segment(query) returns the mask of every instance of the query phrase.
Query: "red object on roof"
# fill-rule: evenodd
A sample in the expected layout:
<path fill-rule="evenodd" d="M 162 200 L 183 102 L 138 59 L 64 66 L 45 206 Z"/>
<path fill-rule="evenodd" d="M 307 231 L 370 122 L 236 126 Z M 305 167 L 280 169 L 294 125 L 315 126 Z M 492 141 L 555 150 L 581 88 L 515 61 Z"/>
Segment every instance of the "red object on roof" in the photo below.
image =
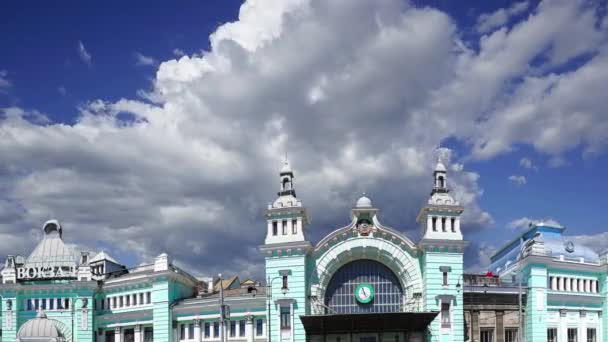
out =
<path fill-rule="evenodd" d="M 493 277 L 494 276 L 492 271 L 487 271 L 486 276 L 489 277 Z"/>

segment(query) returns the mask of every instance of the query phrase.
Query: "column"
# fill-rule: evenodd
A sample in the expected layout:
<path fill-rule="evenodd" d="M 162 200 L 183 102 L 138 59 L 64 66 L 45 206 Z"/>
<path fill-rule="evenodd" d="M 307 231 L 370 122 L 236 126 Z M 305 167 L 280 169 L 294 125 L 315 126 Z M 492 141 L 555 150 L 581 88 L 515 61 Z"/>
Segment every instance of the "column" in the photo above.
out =
<path fill-rule="evenodd" d="M 122 340 L 122 331 L 121 327 L 115 327 L 114 330 L 114 342 L 121 342 Z"/>
<path fill-rule="evenodd" d="M 293 221 L 292 219 L 288 219 L 286 223 L 287 227 L 287 234 L 289 235 L 293 235 L 292 225 Z"/>
<path fill-rule="evenodd" d="M 254 334 L 255 334 L 254 330 L 253 321 L 253 316 L 251 315 L 247 315 L 246 318 L 245 335 L 246 333 L 247 342 L 253 342 L 254 340 Z"/>
<path fill-rule="evenodd" d="M 281 325 L 280 327 L 281 321 L 281 307 L 280 305 L 276 305 L 277 309 L 277 322 L 274 326 L 276 327 L 277 331 L 277 341 L 281 342 Z"/>
<path fill-rule="evenodd" d="M 579 333 L 578 341 L 586 342 L 587 340 L 587 321 L 586 312 L 584 311 L 580 311 L 579 314 L 579 330 L 578 335 Z M 596 331 L 596 340 L 597 338 L 597 329 Z"/>
<path fill-rule="evenodd" d="M 503 322 L 504 316 L 504 312 L 502 311 L 495 311 L 496 319 L 496 342 L 504 342 L 504 320 Z"/>
<path fill-rule="evenodd" d="M 558 341 L 567 341 L 567 314 L 566 310 L 561 309 L 559 313 L 560 318 L 559 319 Z"/>
<path fill-rule="evenodd" d="M 431 216 L 427 216 L 427 230 L 432 231 L 432 218 Z"/>
<path fill-rule="evenodd" d="M 302 217 L 298 217 L 297 220 L 297 231 L 299 235 L 303 235 L 302 224 Z"/>
<path fill-rule="evenodd" d="M 272 231 L 273 224 L 272 221 L 268 221 L 267 226 L 268 232 L 267 236 L 273 236 Z"/>
<path fill-rule="evenodd" d="M 134 341 L 137 342 L 142 342 L 142 332 L 141 325 L 138 324 L 134 326 Z"/>
<path fill-rule="evenodd" d="M 590 281 L 589 279 L 585 279 L 584 282 L 585 288 L 585 292 L 588 293 L 590 292 Z"/>
<path fill-rule="evenodd" d="M 562 277 L 558 277 L 558 290 L 560 291 L 564 291 L 564 278 Z"/>
<path fill-rule="evenodd" d="M 199 319 L 195 319 L 193 323 L 194 323 L 194 338 L 195 342 L 200 342 L 201 340 L 201 320 Z"/>
<path fill-rule="evenodd" d="M 446 226 L 445 228 L 446 232 L 452 232 L 451 221 L 451 217 L 447 216 L 445 222 L 446 220 Z"/>
<path fill-rule="evenodd" d="M 557 278 L 555 277 L 551 277 L 551 290 L 557 290 Z"/>
<path fill-rule="evenodd" d="M 294 342 L 294 337 L 295 333 L 294 331 L 295 327 L 294 320 L 294 303 L 293 300 L 290 304 L 290 316 L 291 334 L 290 338 L 291 342 Z"/>
<path fill-rule="evenodd" d="M 570 287 L 571 279 L 569 278 L 565 278 L 565 290 L 567 291 L 571 291 L 571 285 Z"/>
<path fill-rule="evenodd" d="M 578 286 L 578 279 L 575 278 L 574 280 L 573 278 L 572 291 L 577 292 L 579 291 Z"/>
<path fill-rule="evenodd" d="M 473 342 L 478 342 L 480 341 L 480 337 L 479 316 L 479 311 L 471 311 L 471 333 L 470 340 Z"/>

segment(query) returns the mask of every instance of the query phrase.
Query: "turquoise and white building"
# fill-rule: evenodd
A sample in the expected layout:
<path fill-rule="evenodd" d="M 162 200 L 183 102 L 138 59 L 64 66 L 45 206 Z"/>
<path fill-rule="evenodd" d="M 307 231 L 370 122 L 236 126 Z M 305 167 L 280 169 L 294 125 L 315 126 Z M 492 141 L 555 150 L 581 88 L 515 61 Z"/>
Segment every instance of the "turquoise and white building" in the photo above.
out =
<path fill-rule="evenodd" d="M 64 241 L 64 230 L 59 222 L 52 220 L 43 225 L 40 242 L 29 256 L 8 256 L 1 272 L 0 300 L 1 342 L 28 341 L 175 342 L 179 341 L 212 342 L 400 342 L 405 341 L 464 342 L 462 278 L 464 242 L 459 220 L 464 208 L 449 194 L 446 167 L 439 161 L 429 183 L 430 197 L 422 207 L 417 218 L 422 230 L 422 239 L 414 241 L 398 230 L 383 225 L 380 211 L 365 195 L 358 200 L 350 212 L 350 220 L 319 241 L 310 241 L 309 234 L 314 227 L 304 203 L 296 196 L 293 171 L 287 161 L 279 173 L 279 194 L 266 210 L 266 237 L 259 249 L 265 258 L 265 286 L 255 282 L 221 281 L 202 281 L 176 266 L 167 254 L 159 254 L 151 264 L 128 269 L 105 252 L 90 257 L 86 251 L 76 254 Z M 578 269 L 545 267 L 544 272 L 536 261 L 524 268 L 531 276 L 530 286 L 557 279 L 555 291 L 542 287 L 528 299 L 535 302 L 560 291 L 565 278 L 581 281 L 577 288 L 590 291 L 571 295 L 582 301 L 574 312 L 579 317 L 585 311 L 589 326 L 602 327 L 600 296 L 605 292 L 599 259 L 577 262 L 555 260 Z M 529 336 L 542 336 L 560 314 L 552 315 L 552 307 L 566 304 L 550 302 L 538 314 L 546 324 L 530 330 Z M 531 322 L 539 319 L 530 315 Z"/>
<path fill-rule="evenodd" d="M 588 247 L 576 244 L 564 235 L 565 228 L 551 224 L 538 223 L 531 224 L 527 230 L 501 248 L 491 259 L 491 270 L 502 279 L 520 284 L 525 295 L 524 334 L 525 341 L 538 342 L 603 342 L 608 336 L 608 310 L 607 291 L 608 260 L 606 254 L 599 255 Z"/>

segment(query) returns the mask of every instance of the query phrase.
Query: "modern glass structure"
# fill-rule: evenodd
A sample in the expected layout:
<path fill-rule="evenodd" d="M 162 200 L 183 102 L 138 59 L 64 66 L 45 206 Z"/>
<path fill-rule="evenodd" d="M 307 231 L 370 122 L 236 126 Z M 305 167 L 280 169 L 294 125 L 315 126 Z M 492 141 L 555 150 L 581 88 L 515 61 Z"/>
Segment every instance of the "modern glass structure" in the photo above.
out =
<path fill-rule="evenodd" d="M 313 243 L 308 237 L 310 218 L 306 208 L 296 196 L 293 171 L 286 161 L 279 174 L 277 198 L 268 205 L 266 213 L 266 237 L 259 249 L 265 258 L 265 286 L 253 281 L 240 283 L 235 277 L 218 281 L 197 279 L 186 271 L 174 265 L 167 254 L 159 254 L 152 263 L 129 269 L 104 252 L 91 255 L 86 252 L 75 253 L 64 239 L 69 237 L 59 222 L 52 219 L 43 225 L 39 243 L 29 256 L 8 255 L 1 273 L 0 298 L 1 342 L 27 341 L 170 342 L 184 341 L 207 342 L 305 342 L 400 342 L 413 341 L 464 342 L 463 309 L 461 284 L 465 243 L 460 228 L 461 205 L 449 194 L 446 169 L 442 162 L 438 162 L 429 185 L 432 193 L 417 217 L 423 233 L 420 241 L 414 242 L 401 232 L 382 224 L 379 211 L 366 196 L 361 197 L 350 212 L 350 220 L 319 241 Z M 594 288 L 591 275 L 586 272 L 577 288 Z M 600 333 L 577 330 L 578 336 L 599 338 Z M 565 274 L 553 275 L 565 279 Z"/>

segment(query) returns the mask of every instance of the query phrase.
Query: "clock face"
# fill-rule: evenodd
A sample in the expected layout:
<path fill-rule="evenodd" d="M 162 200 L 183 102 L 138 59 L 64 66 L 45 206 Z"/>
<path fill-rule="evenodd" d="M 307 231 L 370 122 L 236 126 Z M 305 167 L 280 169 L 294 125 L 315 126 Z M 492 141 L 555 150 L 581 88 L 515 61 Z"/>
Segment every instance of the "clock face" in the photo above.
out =
<path fill-rule="evenodd" d="M 369 284 L 365 283 L 358 285 L 355 290 L 355 298 L 361 303 L 367 303 L 371 302 L 374 296 L 374 291 L 373 287 Z"/>

